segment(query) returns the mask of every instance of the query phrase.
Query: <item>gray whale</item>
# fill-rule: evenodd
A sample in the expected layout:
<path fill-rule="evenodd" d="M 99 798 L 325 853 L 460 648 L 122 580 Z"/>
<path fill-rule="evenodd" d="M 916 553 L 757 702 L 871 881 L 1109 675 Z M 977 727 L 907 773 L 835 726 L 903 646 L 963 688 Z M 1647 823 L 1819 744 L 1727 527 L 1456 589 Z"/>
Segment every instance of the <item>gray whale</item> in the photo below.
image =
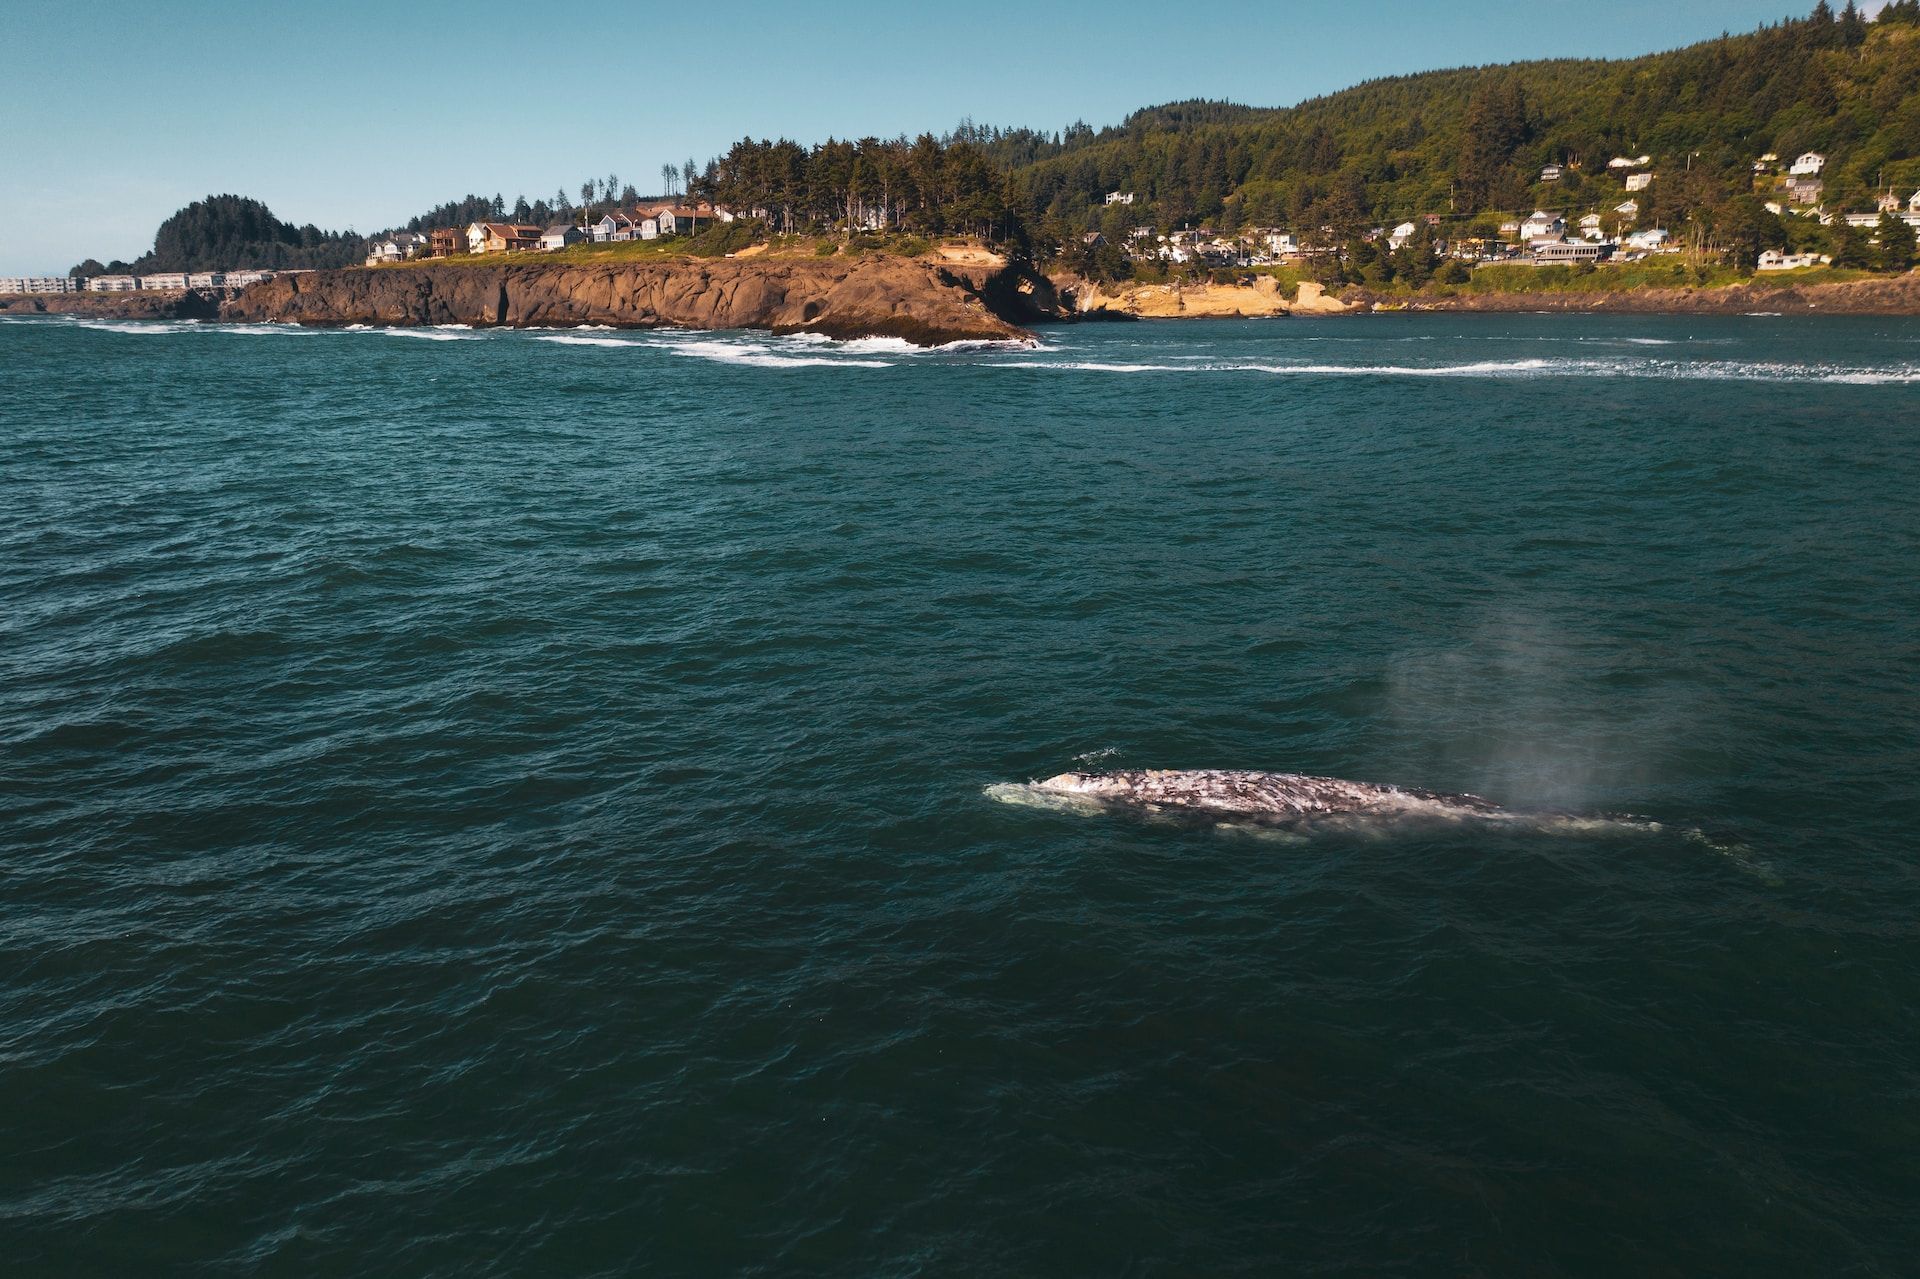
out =
<path fill-rule="evenodd" d="M 1101 773 L 1067 772 L 1018 787 L 989 787 L 992 798 L 1061 808 L 1131 807 L 1159 813 L 1188 812 L 1221 820 L 1284 822 L 1318 818 L 1351 816 L 1455 819 L 1500 817 L 1509 811 L 1482 797 L 1316 776 L 1247 770 L 1167 770 L 1147 769 Z"/>

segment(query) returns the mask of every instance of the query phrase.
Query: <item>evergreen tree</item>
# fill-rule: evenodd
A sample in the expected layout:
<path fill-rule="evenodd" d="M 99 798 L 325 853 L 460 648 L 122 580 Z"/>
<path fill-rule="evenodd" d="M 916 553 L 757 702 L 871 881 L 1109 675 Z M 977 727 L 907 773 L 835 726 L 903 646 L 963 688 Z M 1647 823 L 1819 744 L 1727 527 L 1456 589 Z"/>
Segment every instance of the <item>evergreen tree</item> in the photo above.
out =
<path fill-rule="evenodd" d="M 1837 220 L 1832 230 L 1833 266 L 1841 268 L 1865 269 L 1874 265 L 1872 250 L 1860 229 L 1843 220 Z"/>
<path fill-rule="evenodd" d="M 1910 227 L 1896 214 L 1882 212 L 1876 229 L 1877 247 L 1875 256 L 1878 269 L 1886 272 L 1905 273 L 1913 269 L 1916 256 L 1916 237 L 1914 229 Z"/>

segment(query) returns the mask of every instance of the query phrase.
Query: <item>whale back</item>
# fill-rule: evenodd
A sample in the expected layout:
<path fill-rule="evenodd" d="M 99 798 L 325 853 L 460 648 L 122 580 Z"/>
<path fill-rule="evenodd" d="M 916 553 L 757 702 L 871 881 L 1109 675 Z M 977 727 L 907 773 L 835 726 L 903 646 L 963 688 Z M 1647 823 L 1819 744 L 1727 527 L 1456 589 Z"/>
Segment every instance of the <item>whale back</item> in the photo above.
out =
<path fill-rule="evenodd" d="M 1319 776 L 1249 770 L 1123 770 L 1107 773 L 1068 773 L 1035 784 L 1044 790 L 1107 803 L 1278 819 L 1344 814 L 1463 815 L 1500 812 L 1500 806 L 1474 795 L 1453 794 Z"/>

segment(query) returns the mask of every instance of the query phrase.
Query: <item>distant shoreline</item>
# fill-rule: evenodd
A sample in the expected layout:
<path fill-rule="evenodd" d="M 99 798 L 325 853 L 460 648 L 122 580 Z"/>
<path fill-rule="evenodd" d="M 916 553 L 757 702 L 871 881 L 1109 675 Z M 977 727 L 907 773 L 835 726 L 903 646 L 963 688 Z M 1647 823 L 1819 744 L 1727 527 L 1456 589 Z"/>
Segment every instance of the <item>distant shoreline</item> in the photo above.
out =
<path fill-rule="evenodd" d="M 1072 276 L 1045 277 L 1029 269 L 877 255 L 853 259 L 675 259 L 600 265 L 528 261 L 470 262 L 398 272 L 379 268 L 350 268 L 267 281 L 243 290 L 0 295 L 0 315 L 68 314 L 111 319 L 277 321 L 312 325 L 465 323 L 488 326 L 594 323 L 616 327 L 741 328 L 818 332 L 833 337 L 894 336 L 929 345 L 960 340 L 1019 339 L 1033 324 L 1110 319 L 1267 318 L 1416 312 L 1920 316 L 1920 273 L 1836 282 L 1752 281 L 1716 286 L 1593 290 L 1490 290 L 1408 295 L 1349 285 L 1334 294 L 1302 281 L 1291 297 L 1277 283 L 1095 286 Z"/>

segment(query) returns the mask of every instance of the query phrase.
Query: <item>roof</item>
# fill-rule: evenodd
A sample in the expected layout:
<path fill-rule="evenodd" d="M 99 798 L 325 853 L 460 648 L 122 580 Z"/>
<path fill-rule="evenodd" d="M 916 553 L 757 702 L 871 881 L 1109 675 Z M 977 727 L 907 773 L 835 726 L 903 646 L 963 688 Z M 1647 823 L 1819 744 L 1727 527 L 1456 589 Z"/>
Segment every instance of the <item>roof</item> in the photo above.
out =
<path fill-rule="evenodd" d="M 576 229 L 571 223 L 557 223 L 548 226 L 545 230 L 544 234 L 549 235 L 557 233 L 563 234 Z"/>

